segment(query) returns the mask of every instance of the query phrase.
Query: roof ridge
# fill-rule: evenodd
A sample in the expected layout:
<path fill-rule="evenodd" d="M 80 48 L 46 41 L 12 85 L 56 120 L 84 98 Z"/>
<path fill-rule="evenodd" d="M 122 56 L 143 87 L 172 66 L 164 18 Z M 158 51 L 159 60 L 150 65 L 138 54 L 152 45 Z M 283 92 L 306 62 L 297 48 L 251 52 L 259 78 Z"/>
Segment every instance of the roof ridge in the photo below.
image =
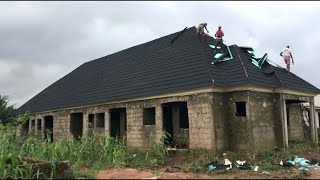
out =
<path fill-rule="evenodd" d="M 278 80 L 281 86 L 284 87 L 284 85 L 280 79 L 277 73 L 277 71 L 274 71 L 275 76 Z"/>
<path fill-rule="evenodd" d="M 231 46 L 234 46 L 238 57 L 241 65 L 243 67 L 245 74 L 247 78 L 248 83 L 250 84 L 250 83 L 247 71 L 244 65 L 240 55 L 239 54 L 237 50 L 238 46 L 236 44 Z"/>
<path fill-rule="evenodd" d="M 200 59 L 204 62 L 206 61 L 206 56 L 205 58 L 204 52 L 205 50 L 203 44 L 200 42 L 203 42 L 199 40 L 201 39 L 197 37 L 199 37 L 197 34 L 196 41 L 198 42 L 198 46 L 201 48 L 199 48 L 201 53 L 200 57 L 201 55 Z M 209 67 L 209 72 L 208 70 L 209 77 L 209 81 L 213 83 L 211 84 L 214 84 L 214 80 L 211 72 L 212 70 L 211 65 L 210 67 L 211 63 L 210 63 L 208 67 Z M 203 36 L 205 40 L 208 40 L 206 36 Z M 193 27 L 195 27 L 194 25 Z"/>

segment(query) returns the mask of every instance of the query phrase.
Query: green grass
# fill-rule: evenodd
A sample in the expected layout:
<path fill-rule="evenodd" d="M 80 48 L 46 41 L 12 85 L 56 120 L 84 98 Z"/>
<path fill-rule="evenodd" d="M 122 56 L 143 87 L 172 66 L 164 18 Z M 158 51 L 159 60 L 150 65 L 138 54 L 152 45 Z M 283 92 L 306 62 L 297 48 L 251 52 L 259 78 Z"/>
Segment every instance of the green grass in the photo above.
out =
<path fill-rule="evenodd" d="M 149 167 L 155 168 L 166 163 L 168 159 L 168 153 L 166 149 L 165 142 L 169 135 L 165 132 L 161 137 L 160 142 L 155 142 L 155 137 L 151 136 L 149 149 L 143 152 L 133 152 L 128 149 L 124 141 L 104 135 L 96 136 L 84 135 L 80 140 L 55 138 L 59 140 L 51 143 L 49 139 L 45 140 L 40 139 L 36 136 L 28 135 L 21 137 L 17 137 L 15 133 L 15 126 L 4 126 L 0 124 L 0 179 L 11 178 L 16 178 L 27 179 L 39 177 L 44 172 L 34 171 L 34 167 L 25 165 L 28 163 L 23 160 L 24 157 L 49 161 L 52 165 L 51 173 L 47 178 L 54 178 L 55 170 L 55 164 L 60 161 L 69 161 L 71 170 L 69 174 L 71 178 L 94 178 L 95 173 L 99 170 L 106 167 L 114 167 L 119 168 L 126 167 L 130 167 L 142 169 Z M 271 151 L 258 152 L 255 160 L 251 161 L 250 164 L 259 166 L 259 171 L 276 171 L 282 168 L 279 164 L 280 160 L 285 161 L 293 158 L 299 154 L 308 150 L 316 152 L 319 152 L 319 148 L 315 147 L 311 142 L 290 142 L 290 148 L 285 152 L 269 152 Z M 204 166 L 207 162 L 218 160 L 213 154 L 205 150 L 188 150 L 184 155 L 186 158 L 183 165 L 189 172 L 198 173 L 206 173 L 211 174 L 218 173 L 222 174 L 227 173 L 234 173 L 234 171 L 226 171 L 222 170 L 218 171 L 208 172 L 208 167 Z M 243 158 L 235 153 L 228 153 L 228 158 L 232 163 L 239 159 L 244 160 Z M 25 122 L 26 115 L 13 124 L 20 124 Z M 309 174 L 306 172 L 302 172 L 296 177 L 304 177 Z M 87 167 L 88 171 L 80 171 L 80 167 Z M 162 172 L 154 171 L 155 174 L 160 174 Z M 220 158 L 219 163 L 223 163 Z"/>
<path fill-rule="evenodd" d="M 198 150 L 189 150 L 183 155 L 187 157 L 184 164 L 188 171 L 195 173 L 220 174 L 232 174 L 240 171 L 246 173 L 254 175 L 262 171 L 267 171 L 271 173 L 277 173 L 277 172 L 289 170 L 291 168 L 280 166 L 281 159 L 284 162 L 290 159 L 294 158 L 300 154 L 306 152 L 306 151 L 319 152 L 319 148 L 314 146 L 313 142 L 290 141 L 290 146 L 286 152 L 280 151 L 277 152 L 273 151 L 265 151 L 256 153 L 255 159 L 248 159 L 244 158 L 243 154 L 239 154 L 230 152 L 228 152 L 226 157 L 219 156 L 214 156 L 210 152 L 203 150 L 204 151 Z M 237 160 L 246 160 L 250 165 L 255 166 L 259 166 L 258 172 L 255 172 L 251 170 L 239 170 L 239 171 L 235 168 L 231 169 L 230 171 L 226 170 L 216 170 L 209 172 L 208 167 L 204 166 L 208 162 L 217 160 L 219 164 L 224 163 L 223 158 L 228 158 L 231 162 L 235 162 Z M 293 177 L 301 178 L 306 177 L 310 174 L 306 171 L 302 171 L 298 173 Z"/>
<path fill-rule="evenodd" d="M 22 157 L 27 157 L 35 159 L 39 159 L 49 161 L 53 165 L 60 161 L 69 161 L 73 169 L 76 170 L 82 167 L 88 167 L 94 170 L 98 170 L 105 167 L 114 167 L 119 168 L 127 166 L 142 168 L 149 166 L 156 167 L 164 163 L 167 157 L 167 153 L 164 141 L 166 134 L 163 135 L 159 143 L 152 142 L 149 149 L 145 152 L 141 153 L 134 153 L 129 151 L 122 140 L 116 139 L 105 135 L 95 136 L 83 136 L 80 140 L 70 139 L 60 139 L 53 143 L 49 139 L 43 140 L 31 135 L 27 135 L 19 138 L 15 136 L 15 130 L 8 128 L 2 126 L 0 132 L 0 178 L 31 178 L 35 175 L 32 171 L 32 166 L 22 167 L 20 165 L 24 164 Z M 91 173 L 87 176 L 78 172 L 73 175 L 87 177 L 92 175 Z M 54 173 L 54 165 L 50 176 L 53 177 Z"/>
<path fill-rule="evenodd" d="M 188 171 L 190 171 L 194 173 L 208 173 L 208 167 L 206 167 L 203 165 L 211 161 L 217 160 L 217 158 L 213 156 L 214 155 L 205 150 L 188 150 L 185 154 L 186 158 L 185 163 L 185 165 Z"/>
<path fill-rule="evenodd" d="M 257 153 L 257 160 L 256 160 L 258 164 L 263 170 L 270 171 L 270 172 L 279 170 L 280 167 L 279 164 L 281 160 L 284 162 L 288 160 L 292 160 L 293 159 L 301 153 L 302 153 L 309 150 L 315 152 L 319 152 L 319 148 L 315 147 L 312 143 L 308 141 L 303 143 L 294 141 L 295 142 L 290 142 L 290 147 L 285 152 L 281 151 L 275 152 L 266 151 Z"/>

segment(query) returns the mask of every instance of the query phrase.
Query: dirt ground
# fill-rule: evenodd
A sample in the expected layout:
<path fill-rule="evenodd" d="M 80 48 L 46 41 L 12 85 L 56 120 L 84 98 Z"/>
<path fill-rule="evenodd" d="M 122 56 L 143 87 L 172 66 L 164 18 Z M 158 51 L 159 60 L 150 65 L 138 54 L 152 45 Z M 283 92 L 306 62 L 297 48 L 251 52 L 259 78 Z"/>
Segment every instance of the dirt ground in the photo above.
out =
<path fill-rule="evenodd" d="M 258 179 L 263 179 L 267 177 L 265 176 L 255 176 L 251 175 L 249 176 L 246 174 L 229 174 L 217 175 L 197 174 L 181 172 L 165 173 L 167 172 L 154 173 L 150 170 L 146 170 L 142 171 L 136 169 L 126 168 L 124 169 L 107 169 L 99 171 L 99 172 L 96 177 L 98 179 L 154 179 L 158 178 L 165 179 L 239 179 L 243 178 Z"/>
<path fill-rule="evenodd" d="M 148 169 L 142 170 L 130 168 L 123 168 L 117 169 L 113 168 L 109 169 L 104 169 L 99 171 L 96 176 L 97 179 L 293 179 L 302 178 L 297 176 L 299 174 L 299 170 L 296 168 L 292 168 L 288 170 L 282 169 L 276 172 L 273 172 L 269 174 L 263 174 L 261 170 L 257 172 L 250 170 L 230 170 L 233 172 L 223 173 L 208 174 L 204 173 L 195 173 L 187 172 L 182 169 L 178 169 L 172 166 L 174 164 L 179 164 L 185 159 L 179 155 L 178 157 L 172 158 L 170 161 L 171 166 L 167 164 L 166 166 L 160 167 L 156 169 Z M 320 160 L 320 154 L 309 151 L 299 154 L 300 157 L 303 157 L 309 160 L 316 159 Z M 309 176 L 305 177 L 305 179 L 320 179 L 320 170 L 314 170 L 309 168 L 310 172 Z"/>
<path fill-rule="evenodd" d="M 170 173 L 158 171 L 159 172 L 155 172 L 151 170 L 141 170 L 129 168 L 124 168 L 122 169 L 106 169 L 99 171 L 96 177 L 98 179 L 289 179 L 294 178 L 290 172 L 284 173 L 280 173 L 270 175 L 266 175 L 258 173 L 252 173 L 252 174 L 245 172 L 238 172 L 234 174 L 216 174 L 212 175 L 204 174 L 198 174 L 182 172 L 174 172 Z M 308 179 L 320 179 L 320 170 L 311 170 L 311 175 L 305 178 Z"/>

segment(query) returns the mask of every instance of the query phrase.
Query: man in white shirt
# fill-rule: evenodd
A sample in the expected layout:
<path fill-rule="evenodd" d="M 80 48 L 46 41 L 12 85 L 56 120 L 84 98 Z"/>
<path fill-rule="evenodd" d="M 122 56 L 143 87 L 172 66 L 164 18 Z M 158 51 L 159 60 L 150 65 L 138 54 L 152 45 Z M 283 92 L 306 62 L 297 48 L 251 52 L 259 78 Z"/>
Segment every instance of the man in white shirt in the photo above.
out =
<path fill-rule="evenodd" d="M 198 25 L 197 32 L 198 35 L 203 35 L 208 37 L 212 37 L 207 34 L 208 33 L 210 32 L 207 30 L 207 23 L 202 23 Z M 207 33 L 204 32 L 204 28 L 207 32 Z"/>
<path fill-rule="evenodd" d="M 294 64 L 294 61 L 292 56 L 291 51 L 289 48 L 289 46 L 287 46 L 280 54 L 280 56 L 282 56 L 284 60 L 287 65 L 287 71 L 290 72 L 290 57 L 292 60 L 292 64 Z"/>

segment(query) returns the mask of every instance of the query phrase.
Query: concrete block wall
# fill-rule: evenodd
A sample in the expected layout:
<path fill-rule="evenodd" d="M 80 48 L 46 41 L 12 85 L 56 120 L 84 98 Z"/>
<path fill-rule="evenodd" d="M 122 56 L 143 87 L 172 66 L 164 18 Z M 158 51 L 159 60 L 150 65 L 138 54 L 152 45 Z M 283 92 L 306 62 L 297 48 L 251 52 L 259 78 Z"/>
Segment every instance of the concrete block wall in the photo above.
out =
<path fill-rule="evenodd" d="M 35 121 L 36 117 L 36 115 L 30 115 L 29 118 L 29 133 L 33 135 L 35 135 L 36 131 L 36 126 L 33 125 L 33 121 Z"/>
<path fill-rule="evenodd" d="M 174 137 L 177 143 L 182 142 L 189 143 L 188 147 L 192 148 L 213 149 L 213 144 L 212 139 L 213 131 L 212 111 L 211 100 L 211 95 L 207 93 L 190 96 L 184 96 L 168 98 L 162 98 L 158 99 L 135 102 L 128 103 L 127 110 L 128 132 L 128 136 L 127 143 L 129 147 L 134 148 L 147 148 L 152 141 L 159 142 L 159 140 L 163 131 L 163 110 L 161 104 L 172 102 L 179 102 L 183 101 L 187 102 L 189 121 L 189 129 L 183 129 L 179 128 L 179 122 L 174 120 L 178 119 L 173 117 L 174 131 Z M 143 108 L 149 108 L 154 106 L 156 109 L 156 121 L 155 125 L 143 125 Z M 177 116 L 178 110 L 172 112 Z M 154 140 L 154 136 L 156 137 Z"/>
<path fill-rule="evenodd" d="M 190 149 L 204 149 L 211 150 L 215 152 L 215 133 L 213 116 L 212 97 L 212 93 L 205 93 L 201 94 L 194 95 L 189 97 L 187 101 L 188 106 L 189 122 L 189 134 L 190 146 L 189 144 Z"/>
<path fill-rule="evenodd" d="M 110 121 L 109 110 L 115 108 L 126 108 L 127 126 L 127 132 L 123 132 L 127 138 L 127 144 L 129 148 L 145 149 L 149 147 L 149 145 L 152 141 L 159 142 L 161 136 L 163 132 L 163 113 L 162 104 L 170 102 L 180 102 L 182 101 L 187 102 L 189 121 L 189 129 L 176 128 L 174 134 L 177 141 L 187 142 L 189 147 L 192 148 L 213 149 L 214 145 L 213 113 L 212 112 L 212 97 L 210 93 L 205 93 L 194 95 L 155 99 L 142 101 L 104 105 L 89 107 L 77 108 L 69 110 L 63 110 L 45 113 L 33 114 L 30 117 L 29 131 L 33 129 L 36 131 L 36 126 L 31 129 L 31 120 L 41 118 L 41 131 L 44 131 L 44 116 L 53 116 L 53 126 L 54 140 L 62 138 L 71 138 L 72 136 L 70 130 L 70 113 L 83 113 L 83 135 L 88 132 L 88 114 L 105 113 L 105 124 L 104 131 L 100 129 L 96 129 L 95 133 L 99 134 L 103 131 L 106 135 L 110 135 Z M 143 113 L 143 108 L 148 108 L 151 107 L 155 107 L 156 111 L 156 121 L 155 125 L 143 125 L 143 121 L 142 117 Z M 38 132 L 42 135 L 43 137 L 43 132 Z M 123 127 L 121 131 L 125 131 Z"/>
<path fill-rule="evenodd" d="M 220 93 L 212 93 L 213 101 L 213 117 L 215 124 L 216 149 L 218 153 L 228 150 L 240 152 L 250 152 L 257 151 L 260 149 L 271 149 L 276 145 L 275 122 L 276 116 L 274 112 L 276 99 L 273 94 L 248 91 L 238 91 L 240 92 Z M 246 117 L 240 117 L 236 116 L 236 107 L 235 102 L 246 102 Z"/>
<path fill-rule="evenodd" d="M 290 125 L 288 127 L 288 135 L 289 141 L 292 140 L 296 140 L 300 141 L 304 139 L 303 126 L 302 114 L 302 110 L 300 104 L 287 104 L 287 107 L 289 111 L 289 118 L 288 120 Z"/>
<path fill-rule="evenodd" d="M 213 110 L 212 113 L 214 124 L 215 133 L 214 138 L 215 136 L 215 142 L 214 142 L 216 150 L 217 153 L 221 153 L 229 149 L 228 140 L 228 134 L 230 126 L 228 121 L 227 120 L 225 114 L 229 113 L 227 103 L 225 102 L 223 93 L 212 93 L 212 106 Z"/>
<path fill-rule="evenodd" d="M 268 150 L 272 150 L 276 145 L 275 126 L 275 121 L 274 123 L 275 116 L 274 111 L 276 99 L 275 100 L 274 94 L 269 93 L 251 92 L 249 93 L 250 97 L 250 102 L 249 100 L 250 106 L 250 111 L 253 113 L 250 113 L 252 130 L 253 143 L 253 147 L 254 151 Z"/>
<path fill-rule="evenodd" d="M 29 117 L 29 133 L 30 133 L 40 138 L 44 138 L 45 120 L 45 116 L 53 116 L 56 114 L 54 113 L 44 113 L 40 114 L 31 114 Z M 56 127 L 58 127 L 54 131 L 55 134 L 60 134 L 63 136 L 65 133 L 64 129 L 62 128 L 66 126 L 65 124 L 64 126 L 65 121 L 59 121 L 59 119 L 57 119 L 56 122 Z M 41 123 L 40 126 L 41 127 L 40 130 L 37 129 L 39 121 L 37 120 L 41 120 L 40 123 Z M 33 127 L 32 123 L 33 119 L 35 121 L 35 125 Z M 21 127 L 22 129 L 22 126 Z"/>
<path fill-rule="evenodd" d="M 57 139 L 64 138 L 71 138 L 72 136 L 70 130 L 70 113 L 72 113 L 68 110 L 62 110 L 64 111 L 60 111 L 53 113 L 53 140 L 56 141 Z"/>
<path fill-rule="evenodd" d="M 38 114 L 32 114 L 30 117 L 29 131 L 36 130 L 36 126 L 31 128 L 31 120 L 41 118 L 41 130 L 44 130 L 44 116 L 52 115 L 54 124 L 54 140 L 58 139 L 62 137 L 68 138 L 72 137 L 70 131 L 70 113 L 83 112 L 83 134 L 88 133 L 88 114 L 105 113 L 105 125 L 104 129 L 96 129 L 95 133 L 99 134 L 104 133 L 110 136 L 110 118 L 109 113 L 110 109 L 119 108 L 126 108 L 127 128 L 126 132 L 122 125 L 121 132 L 126 138 L 128 148 L 136 149 L 147 149 L 152 141 L 159 142 L 161 136 L 163 132 L 163 111 L 162 104 L 172 102 L 187 102 L 189 122 L 189 129 L 181 129 L 178 121 L 174 121 L 174 137 L 177 143 L 187 142 L 189 149 L 204 149 L 221 152 L 226 150 L 237 151 L 255 151 L 261 149 L 270 149 L 277 145 L 282 144 L 282 132 L 281 119 L 280 94 L 265 93 L 248 91 L 238 91 L 240 92 L 218 93 L 203 93 L 185 96 L 180 96 L 114 104 L 80 108 L 76 108 L 71 110 L 62 110 L 54 112 Z M 290 137 L 300 137 L 302 132 L 298 123 L 296 120 L 299 115 L 297 107 L 290 107 L 293 114 L 289 118 L 293 123 L 290 132 L 294 133 Z M 143 125 L 143 108 L 149 108 L 155 106 L 155 125 Z M 235 115 L 236 111 L 236 107 L 235 102 L 246 102 L 246 117 L 239 117 Z M 174 119 L 178 119 L 179 113 L 177 109 L 173 108 Z"/>
<path fill-rule="evenodd" d="M 228 123 L 229 126 L 228 131 L 228 146 L 231 151 L 241 152 L 243 151 L 247 152 L 248 151 L 252 151 L 252 145 L 253 141 L 252 132 L 251 120 L 250 103 L 250 92 L 248 91 L 238 91 L 240 92 L 235 92 L 225 93 L 224 96 L 224 100 L 226 104 L 225 119 Z M 246 102 L 246 117 L 244 117 L 236 116 L 236 102 Z"/>
<path fill-rule="evenodd" d="M 93 107 L 83 108 L 82 113 L 83 111 L 83 134 L 87 134 L 88 132 L 90 135 L 90 131 L 97 135 L 104 134 L 109 135 L 109 112 L 107 107 L 103 106 L 95 106 L 97 107 Z M 105 119 L 104 120 L 104 128 L 98 128 L 96 127 L 97 119 L 97 114 L 100 113 L 104 113 L 105 115 L 104 114 Z M 89 114 L 93 114 L 94 120 L 93 128 L 91 130 L 89 127 L 89 123 L 88 125 L 89 119 Z"/>
<path fill-rule="evenodd" d="M 134 149 L 143 149 L 148 148 L 149 144 L 150 135 L 152 132 L 154 135 L 155 131 L 155 125 L 151 125 L 145 126 L 143 124 L 143 108 L 152 106 L 151 104 L 145 105 L 143 101 L 139 101 L 141 102 L 135 102 L 129 103 L 128 102 L 126 112 L 127 110 L 127 144 L 129 148 Z M 145 134 L 147 133 L 146 132 L 151 133 L 149 134 Z M 156 121 L 157 123 L 157 118 Z"/>
<path fill-rule="evenodd" d="M 274 123 L 275 137 L 276 145 L 279 147 L 283 147 L 283 133 L 282 116 L 282 108 L 281 104 L 282 102 L 281 98 L 281 94 L 278 93 L 273 95 L 274 99 L 273 98 L 274 103 L 274 107 L 273 111 L 274 117 Z"/>
<path fill-rule="evenodd" d="M 155 142 L 158 143 L 160 142 L 161 137 L 163 133 L 163 110 L 161 104 L 156 104 L 155 107 L 155 114 L 156 118 L 155 121 L 156 119 L 155 129 L 155 133 L 156 137 Z"/>

